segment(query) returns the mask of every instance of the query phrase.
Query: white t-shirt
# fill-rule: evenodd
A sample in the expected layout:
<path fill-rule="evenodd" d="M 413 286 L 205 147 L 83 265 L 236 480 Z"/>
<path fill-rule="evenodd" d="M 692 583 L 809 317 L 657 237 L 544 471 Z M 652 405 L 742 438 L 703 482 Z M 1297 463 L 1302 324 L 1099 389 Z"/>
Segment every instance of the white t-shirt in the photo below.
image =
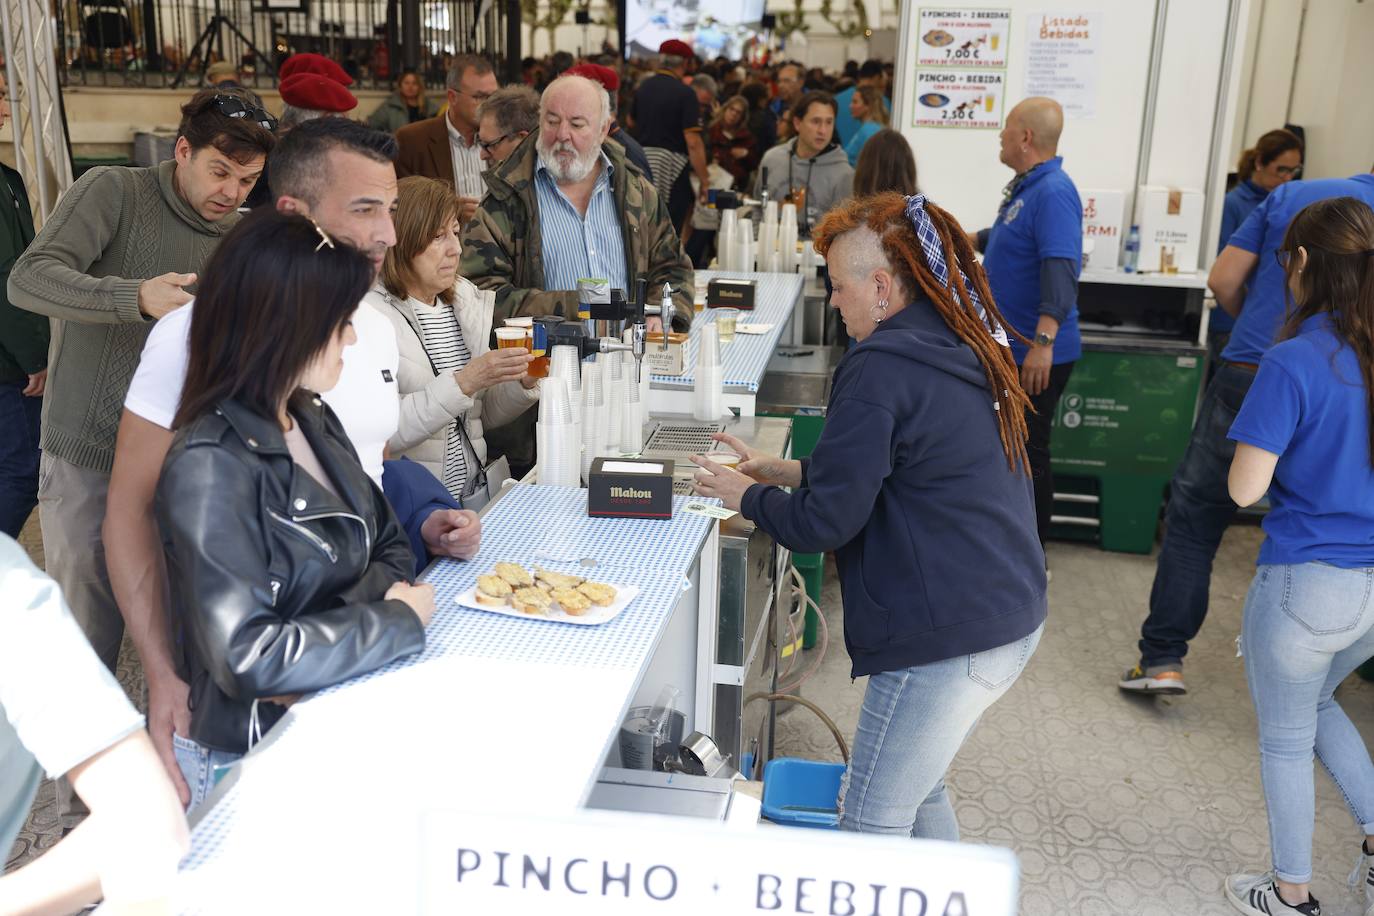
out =
<path fill-rule="evenodd" d="M 352 318 L 358 342 L 343 351 L 344 366 L 336 387 L 322 396 L 339 418 L 368 475 L 381 487 L 384 447 L 398 429 L 400 401 L 396 381 L 399 369 L 399 355 L 394 329 L 389 320 L 363 301 Z M 164 316 L 152 329 L 125 399 L 124 408 L 148 421 L 170 430 L 181 397 L 188 361 L 192 302 Z"/>
<path fill-rule="evenodd" d="M 144 726 L 144 721 L 128 700 L 122 688 L 97 657 L 73 618 L 55 582 L 36 568 L 16 541 L 0 534 L 0 700 L 0 848 L 8 852 L 27 815 L 43 769 L 53 779 Z M 52 677 L 54 663 L 63 672 L 60 680 Z"/>

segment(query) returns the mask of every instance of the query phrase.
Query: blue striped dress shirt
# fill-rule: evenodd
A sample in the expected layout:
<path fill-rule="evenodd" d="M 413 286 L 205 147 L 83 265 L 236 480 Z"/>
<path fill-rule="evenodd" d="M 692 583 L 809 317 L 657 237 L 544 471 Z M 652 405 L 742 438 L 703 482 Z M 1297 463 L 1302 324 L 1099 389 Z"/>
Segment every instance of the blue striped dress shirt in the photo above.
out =
<path fill-rule="evenodd" d="M 612 165 L 604 152 L 600 155 L 602 168 L 589 201 L 585 218 L 577 210 L 542 163 L 536 167 L 535 181 L 539 208 L 545 291 L 569 291 L 577 289 L 577 280 L 583 278 L 606 278 L 611 287 L 629 291 L 622 232 L 611 183 Z"/>

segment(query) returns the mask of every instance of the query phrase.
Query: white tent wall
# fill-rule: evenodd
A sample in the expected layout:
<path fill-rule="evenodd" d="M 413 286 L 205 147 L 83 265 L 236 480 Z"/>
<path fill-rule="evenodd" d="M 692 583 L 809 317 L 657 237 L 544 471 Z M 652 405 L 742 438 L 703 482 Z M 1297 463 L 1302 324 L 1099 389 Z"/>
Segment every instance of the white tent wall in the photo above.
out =
<path fill-rule="evenodd" d="M 1006 111 L 1024 95 L 1026 24 L 1044 14 L 1098 13 L 1100 23 L 1096 117 L 1067 121 L 1060 145 L 1066 169 L 1080 188 L 1123 190 L 1127 196 L 1126 213 L 1132 212 L 1136 181 L 1206 190 L 1210 174 L 1218 182 L 1225 172 L 1224 156 L 1211 157 L 1220 81 L 1232 4 L 1227 0 L 1158 0 L 1167 3 L 1159 55 L 1159 82 L 1148 145 L 1141 145 L 1158 3 L 1127 0 L 1100 0 L 1097 4 L 1056 0 L 1003 0 L 988 6 L 1011 10 L 1008 47 Z M 915 150 L 923 189 L 971 230 L 990 225 L 1011 172 L 998 161 L 998 133 L 993 130 L 914 128 L 914 95 L 917 4 L 899 27 L 896 122 Z M 1229 149 L 1233 124 L 1225 117 L 1219 133 L 1220 149 Z M 1241 60 L 1237 54 L 1224 78 L 1229 86 L 1238 82 Z M 1239 0 L 1234 14 L 1243 35 L 1249 3 Z M 1142 152 L 1148 157 L 1140 169 Z"/>

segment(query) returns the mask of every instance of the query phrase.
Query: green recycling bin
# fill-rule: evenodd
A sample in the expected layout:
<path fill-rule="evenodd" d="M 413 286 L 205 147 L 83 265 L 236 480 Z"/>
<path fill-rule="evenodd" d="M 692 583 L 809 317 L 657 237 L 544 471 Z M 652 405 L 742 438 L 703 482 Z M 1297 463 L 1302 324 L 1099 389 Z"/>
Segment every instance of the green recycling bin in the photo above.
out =
<path fill-rule="evenodd" d="M 1105 550 L 1148 554 L 1152 549 L 1165 490 L 1189 442 L 1205 373 L 1206 349 L 1171 342 L 1090 341 L 1085 337 L 1083 354 L 1076 365 L 1054 416 L 1051 447 L 1056 496 L 1053 535 L 1081 539 L 1095 535 Z"/>

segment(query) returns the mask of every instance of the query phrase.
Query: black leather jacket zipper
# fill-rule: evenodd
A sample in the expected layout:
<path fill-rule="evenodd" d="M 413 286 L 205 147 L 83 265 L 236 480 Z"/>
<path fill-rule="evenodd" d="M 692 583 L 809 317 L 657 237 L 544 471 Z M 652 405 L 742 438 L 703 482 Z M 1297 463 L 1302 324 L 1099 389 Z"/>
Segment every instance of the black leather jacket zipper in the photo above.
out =
<path fill-rule="evenodd" d="M 318 549 L 327 556 L 331 563 L 336 563 L 338 559 L 337 551 L 325 540 L 303 525 L 274 511 L 269 508 L 268 513 L 272 518 L 285 527 L 311 543 Z"/>

